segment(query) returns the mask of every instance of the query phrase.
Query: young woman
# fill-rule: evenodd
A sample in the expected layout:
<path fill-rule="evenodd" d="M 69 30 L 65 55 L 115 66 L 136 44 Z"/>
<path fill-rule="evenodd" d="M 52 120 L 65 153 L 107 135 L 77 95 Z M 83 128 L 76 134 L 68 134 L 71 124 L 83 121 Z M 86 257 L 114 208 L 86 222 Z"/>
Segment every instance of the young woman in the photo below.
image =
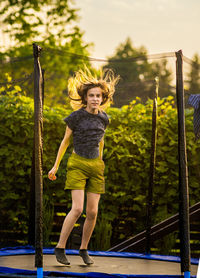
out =
<path fill-rule="evenodd" d="M 49 180 L 55 180 L 57 171 L 61 160 L 70 142 L 70 138 L 73 134 L 73 145 L 74 149 L 72 154 L 68 160 L 67 167 L 67 176 L 65 189 L 71 189 L 72 204 L 72 208 L 64 220 L 58 244 L 55 249 L 55 254 L 58 262 L 66 265 L 70 264 L 65 254 L 65 248 L 67 240 L 76 222 L 80 216 L 83 210 L 85 190 L 87 195 L 86 217 L 83 229 L 82 239 L 79 253 L 85 264 L 94 264 L 87 251 L 88 244 L 95 226 L 96 222 L 99 201 L 101 194 L 105 192 L 104 171 L 105 166 L 102 159 L 104 142 L 103 138 L 106 128 L 109 123 L 107 115 L 103 110 L 110 104 L 115 90 L 115 86 L 119 78 L 114 76 L 113 72 L 109 70 L 103 73 L 99 79 L 94 76 L 87 70 L 83 71 L 81 70 L 76 73 L 74 77 L 69 79 L 68 85 L 68 89 L 71 106 L 75 111 L 71 113 L 68 117 L 64 119 L 67 125 L 64 137 L 60 145 L 55 163 L 53 167 L 48 174 Z"/>

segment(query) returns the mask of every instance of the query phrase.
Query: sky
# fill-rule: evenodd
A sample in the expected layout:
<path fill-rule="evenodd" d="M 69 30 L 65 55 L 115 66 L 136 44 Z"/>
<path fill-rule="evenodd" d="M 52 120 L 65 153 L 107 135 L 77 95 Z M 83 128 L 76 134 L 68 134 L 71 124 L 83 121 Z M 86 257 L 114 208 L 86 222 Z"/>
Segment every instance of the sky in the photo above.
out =
<path fill-rule="evenodd" d="M 131 38 L 134 47 L 138 48 L 144 45 L 147 50 L 148 54 L 154 54 L 168 52 L 173 52 L 182 49 L 184 55 L 191 59 L 196 52 L 200 55 L 200 0 L 76 0 L 76 7 L 80 8 L 79 14 L 81 18 L 78 24 L 83 32 L 85 30 L 84 39 L 88 43 L 93 42 L 95 47 L 90 51 L 92 57 L 99 58 L 107 58 L 114 55 L 116 49 L 120 43 L 124 43 L 127 37 Z"/>

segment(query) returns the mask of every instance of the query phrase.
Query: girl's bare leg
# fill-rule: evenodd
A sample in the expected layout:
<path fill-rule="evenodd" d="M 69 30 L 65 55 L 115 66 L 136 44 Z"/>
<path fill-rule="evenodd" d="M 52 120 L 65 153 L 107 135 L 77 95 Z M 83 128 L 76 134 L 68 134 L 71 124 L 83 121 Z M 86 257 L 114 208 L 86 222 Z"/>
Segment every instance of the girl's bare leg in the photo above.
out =
<path fill-rule="evenodd" d="M 72 201 L 72 207 L 70 211 L 65 218 L 64 222 L 62 227 L 60 236 L 59 241 L 56 247 L 59 248 L 65 248 L 67 240 L 76 222 L 80 216 L 83 210 L 84 198 L 84 190 L 73 190 L 71 191 Z"/>
<path fill-rule="evenodd" d="M 72 199 L 72 207 L 70 211 L 65 218 L 61 231 L 59 241 L 55 249 L 55 252 L 57 260 L 61 263 L 68 265 L 70 264 L 67 259 L 65 255 L 65 251 L 64 251 L 66 244 L 68 238 L 74 226 L 74 225 L 80 216 L 83 210 L 84 198 L 84 190 L 73 190 L 71 191 Z"/>
<path fill-rule="evenodd" d="M 80 253 L 81 256 L 86 264 L 92 264 L 93 262 L 91 258 L 89 257 L 87 252 L 88 244 L 95 226 L 98 212 L 98 206 L 100 198 L 100 194 L 99 194 L 88 192 L 87 195 L 86 217 L 86 219 L 83 228 L 83 232 L 81 244 L 79 253 Z"/>

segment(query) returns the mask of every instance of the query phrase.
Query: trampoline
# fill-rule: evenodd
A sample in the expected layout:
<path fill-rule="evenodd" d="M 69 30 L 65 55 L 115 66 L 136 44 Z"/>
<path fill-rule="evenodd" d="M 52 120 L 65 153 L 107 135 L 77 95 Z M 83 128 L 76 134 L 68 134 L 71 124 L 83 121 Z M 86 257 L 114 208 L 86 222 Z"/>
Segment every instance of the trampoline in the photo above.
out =
<path fill-rule="evenodd" d="M 151 255 L 146 255 L 138 253 L 120 252 L 109 252 L 107 251 L 103 252 L 89 251 L 90 255 L 94 258 L 95 264 L 91 266 L 86 266 L 78 254 L 78 250 L 67 250 L 66 253 L 70 260 L 71 264 L 70 266 L 65 266 L 57 262 L 53 253 L 55 249 L 51 248 L 43 248 L 44 258 L 44 277 L 120 277 L 141 277 L 181 277 L 180 262 L 180 258 L 173 256 Z M 37 272 L 34 265 L 35 253 L 34 248 L 28 246 L 26 247 L 6 248 L 0 249 L 0 277 L 35 277 Z M 198 259 L 191 259 L 191 277 L 196 277 L 198 266 Z"/>
<path fill-rule="evenodd" d="M 189 252 L 190 248 L 189 235 L 189 203 L 187 169 L 186 145 L 185 140 L 184 103 L 184 89 L 182 71 L 182 67 L 183 59 L 181 51 L 176 52 L 177 84 L 178 121 L 179 125 L 178 131 L 179 141 L 178 147 L 179 155 L 179 197 L 180 243 L 182 247 L 182 262 L 179 257 L 155 255 L 147 255 L 135 253 L 121 252 L 96 252 L 90 251 L 89 253 L 94 259 L 95 263 L 91 266 L 86 266 L 82 261 L 78 254 L 78 250 L 68 250 L 66 253 L 70 260 L 71 266 L 62 265 L 57 262 L 53 253 L 53 249 L 42 248 L 42 214 L 43 209 L 42 205 L 43 193 L 42 158 L 42 129 L 43 125 L 42 118 L 42 113 L 44 82 L 40 65 L 39 59 L 41 48 L 33 43 L 34 55 L 34 118 L 35 124 L 34 133 L 35 161 L 34 159 L 35 208 L 35 249 L 29 246 L 25 247 L 7 248 L 0 249 L 0 277 L 36 277 L 39 272 L 40 277 L 76 277 L 119 277 L 123 278 L 128 277 L 172 277 L 183 277 L 180 264 L 183 263 L 184 277 L 196 277 L 198 266 L 198 259 L 191 259 L 191 276 L 189 271 L 190 261 L 190 257 Z M 155 159 L 154 161 L 155 144 L 152 144 L 152 151 L 150 185 L 148 207 L 149 211 L 148 216 L 147 234 L 150 239 L 151 225 L 152 196 L 154 167 Z M 155 136 L 156 127 L 153 132 Z M 42 249 L 44 256 L 42 257 Z"/>

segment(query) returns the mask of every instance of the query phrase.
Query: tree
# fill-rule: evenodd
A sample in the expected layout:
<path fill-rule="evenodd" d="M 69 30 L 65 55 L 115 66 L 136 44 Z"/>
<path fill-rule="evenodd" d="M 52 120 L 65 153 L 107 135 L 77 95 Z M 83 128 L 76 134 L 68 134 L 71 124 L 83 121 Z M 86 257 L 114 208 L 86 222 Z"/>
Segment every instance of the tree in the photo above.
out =
<path fill-rule="evenodd" d="M 176 92 L 175 87 L 172 86 L 173 76 L 172 72 L 168 67 L 168 63 L 166 59 L 162 59 L 159 61 L 151 63 L 151 69 L 149 74 L 149 78 L 153 78 L 158 77 L 159 79 L 159 97 L 164 98 L 162 97 L 166 97 L 170 95 L 175 95 Z"/>
<path fill-rule="evenodd" d="M 41 59 L 42 66 L 45 70 L 45 92 L 45 103 L 52 106 L 58 103 L 66 103 L 66 97 L 67 79 L 76 69 L 83 67 L 84 63 L 89 66 L 89 62 L 87 58 L 89 54 L 89 44 L 84 43 L 83 38 L 83 33 L 77 25 L 78 15 L 78 10 L 73 8 L 73 0 L 43 0 L 28 0 L 30 1 L 23 0 L 19 1 L 15 0 L 3 0 L 0 7 L 1 23 L 3 27 L 2 31 L 7 34 L 9 38 L 15 42 L 15 46 L 9 48 L 4 52 L 0 52 L 0 58 L 5 60 L 8 57 L 23 57 L 32 55 L 32 43 L 37 42 L 43 49 Z M 15 63 L 8 63 L 0 65 L 2 67 L 0 79 L 4 81 L 4 76 L 5 72 L 9 72 L 13 79 L 19 79 L 28 74 L 33 73 L 33 63 L 32 59 L 22 60 Z M 27 95 L 31 96 L 33 91 L 33 82 L 25 87 Z"/>
<path fill-rule="evenodd" d="M 189 74 L 188 75 L 188 79 L 187 84 L 188 82 L 189 91 L 193 94 L 199 94 L 200 92 L 200 56 L 196 53 L 193 57 L 193 61 L 191 66 L 191 70 Z"/>
<path fill-rule="evenodd" d="M 120 44 L 117 48 L 114 55 L 108 59 L 108 63 L 104 67 L 111 67 L 115 72 L 121 76 L 121 79 L 115 93 L 114 98 L 114 106 L 120 107 L 125 104 L 127 104 L 136 97 L 140 97 L 144 102 L 148 98 L 152 98 L 152 92 L 154 85 L 154 78 L 157 76 L 161 78 L 162 82 L 170 84 L 171 80 L 171 72 L 166 68 L 167 64 L 166 59 L 159 63 L 149 63 L 148 58 L 147 52 L 146 48 L 142 46 L 138 48 L 133 47 L 131 39 L 127 38 L 125 42 Z M 169 88 L 165 95 L 169 95 Z"/>
<path fill-rule="evenodd" d="M 50 44 L 54 43 L 59 45 L 63 43 L 63 39 L 67 40 L 74 34 L 79 32 L 77 29 L 76 22 L 78 18 L 77 9 L 74 9 L 72 3 L 74 2 L 71 0 L 28 0 L 30 1 L 24 0 L 19 1 L 17 0 L 2 0 L 1 3 L 0 15 L 2 16 L 1 24 L 3 24 L 2 31 L 8 33 L 10 39 L 14 40 L 20 46 L 25 45 L 31 43 L 35 40 L 43 41 Z"/>

